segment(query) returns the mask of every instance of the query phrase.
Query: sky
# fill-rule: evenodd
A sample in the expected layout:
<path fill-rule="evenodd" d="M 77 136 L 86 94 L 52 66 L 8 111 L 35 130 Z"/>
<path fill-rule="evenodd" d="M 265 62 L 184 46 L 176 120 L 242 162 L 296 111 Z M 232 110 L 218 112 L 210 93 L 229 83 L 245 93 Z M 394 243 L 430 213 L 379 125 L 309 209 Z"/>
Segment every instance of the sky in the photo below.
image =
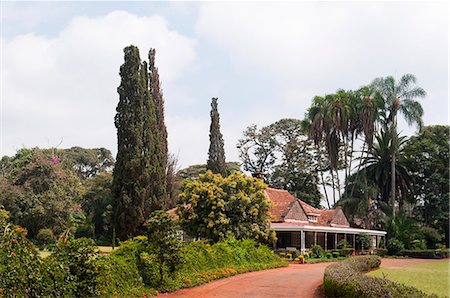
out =
<path fill-rule="evenodd" d="M 212 97 L 218 97 L 221 127 L 224 138 L 227 161 L 239 161 L 236 144 L 246 127 L 254 123 L 260 127 L 284 118 L 302 119 L 314 96 L 334 92 L 338 89 L 355 89 L 370 82 L 375 78 L 390 75 L 398 78 L 405 73 L 413 73 L 428 95 L 422 102 L 425 125 L 448 124 L 449 116 L 449 4 L 444 2 L 149 2 L 9 2 L 1 1 L 1 73 L 0 156 L 13 154 L 22 147 L 53 147 L 62 142 L 59 148 L 78 146 L 90 148 L 105 147 L 117 154 L 116 130 L 113 121 L 118 100 L 117 87 L 120 83 L 119 68 L 123 61 L 123 48 L 131 44 L 139 46 L 141 58 L 145 59 L 150 48 L 154 48 L 165 99 L 166 123 L 169 136 L 169 151 L 178 156 L 180 167 L 206 162 L 209 143 L 210 104 Z M 416 131 L 401 121 L 398 125 L 404 134 L 411 135 Z"/>

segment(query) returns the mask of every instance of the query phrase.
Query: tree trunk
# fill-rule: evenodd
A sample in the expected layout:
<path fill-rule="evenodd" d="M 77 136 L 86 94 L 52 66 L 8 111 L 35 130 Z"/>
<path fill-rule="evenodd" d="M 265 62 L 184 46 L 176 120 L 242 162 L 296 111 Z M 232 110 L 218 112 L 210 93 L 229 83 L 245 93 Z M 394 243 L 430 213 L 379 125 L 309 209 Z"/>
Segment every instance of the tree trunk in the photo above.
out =
<path fill-rule="evenodd" d="M 392 132 L 391 151 L 392 155 L 391 162 L 391 195 L 390 204 L 392 208 L 392 215 L 395 219 L 395 208 L 396 186 L 396 160 L 397 144 L 396 123 L 396 117 L 394 114 L 393 118 L 392 127 Z"/>
<path fill-rule="evenodd" d="M 333 195 L 333 205 L 337 204 L 336 203 L 336 198 L 335 200 L 336 192 L 335 184 L 334 175 L 334 171 L 330 166 L 330 171 L 332 179 Z"/>
<path fill-rule="evenodd" d="M 336 167 L 336 179 L 337 183 L 338 197 L 339 195 L 338 200 L 340 200 L 341 196 L 341 192 L 340 181 L 338 169 Z"/>
<path fill-rule="evenodd" d="M 318 146 L 317 145 L 318 162 L 320 171 L 319 171 L 320 173 L 322 184 L 325 196 L 327 202 L 328 208 L 331 208 L 328 195 L 327 193 L 326 186 L 323 175 L 323 169 L 322 165 L 321 156 L 320 147 Z"/>
<path fill-rule="evenodd" d="M 363 156 L 366 143 L 364 140 L 360 158 L 360 159 L 356 173 L 355 181 L 353 182 L 352 189 L 350 193 L 350 197 L 352 197 L 356 183 L 356 180 L 359 174 L 360 170 L 363 160 Z"/>

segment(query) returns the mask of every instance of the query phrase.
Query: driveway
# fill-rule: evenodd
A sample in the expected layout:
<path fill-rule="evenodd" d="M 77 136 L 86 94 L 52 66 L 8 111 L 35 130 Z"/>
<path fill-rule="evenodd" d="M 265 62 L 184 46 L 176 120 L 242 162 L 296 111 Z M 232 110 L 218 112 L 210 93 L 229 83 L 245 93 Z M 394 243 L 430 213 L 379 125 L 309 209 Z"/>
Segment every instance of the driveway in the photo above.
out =
<path fill-rule="evenodd" d="M 324 269 L 332 263 L 320 263 L 318 264 L 292 264 L 286 267 L 275 269 L 253 272 L 237 275 L 232 277 L 218 280 L 195 288 L 179 290 L 173 293 L 162 294 L 158 297 L 171 298 L 175 297 L 194 298 L 206 297 L 231 298 L 265 297 L 269 298 L 282 297 L 325 297 L 321 288 L 323 280 Z"/>

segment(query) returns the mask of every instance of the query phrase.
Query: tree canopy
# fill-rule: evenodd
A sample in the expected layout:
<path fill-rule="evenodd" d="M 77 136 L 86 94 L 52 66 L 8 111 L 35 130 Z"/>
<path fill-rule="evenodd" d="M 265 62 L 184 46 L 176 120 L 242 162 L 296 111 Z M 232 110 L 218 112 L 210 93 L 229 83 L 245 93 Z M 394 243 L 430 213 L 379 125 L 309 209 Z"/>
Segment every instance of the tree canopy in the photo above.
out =
<path fill-rule="evenodd" d="M 318 171 L 316 157 L 313 151 L 313 144 L 303 132 L 301 125 L 301 121 L 296 119 L 282 119 L 274 123 L 259 129 L 254 125 L 247 128 L 244 132 L 243 138 L 239 140 L 237 147 L 238 148 L 244 169 L 257 176 L 262 175 L 270 186 L 287 190 L 304 201 L 318 208 L 322 197 L 318 189 Z"/>
<path fill-rule="evenodd" d="M 224 176 L 228 175 L 225 163 L 225 158 L 224 143 L 222 134 L 220 130 L 220 118 L 218 110 L 218 104 L 217 102 L 218 98 L 212 98 L 211 107 L 211 113 L 210 136 L 209 134 L 210 142 L 209 150 L 208 152 L 207 169 L 211 171 L 216 174 L 218 173 Z"/>
<path fill-rule="evenodd" d="M 180 204 L 177 209 L 179 215 L 182 228 L 192 237 L 208 239 L 216 242 L 232 236 L 238 239 L 255 239 L 261 242 L 274 242 L 274 232 L 270 230 L 270 216 L 269 211 L 271 204 L 264 194 L 265 184 L 259 179 L 251 177 L 246 177 L 236 171 L 226 178 L 208 171 L 197 179 L 184 182 L 180 196 Z"/>

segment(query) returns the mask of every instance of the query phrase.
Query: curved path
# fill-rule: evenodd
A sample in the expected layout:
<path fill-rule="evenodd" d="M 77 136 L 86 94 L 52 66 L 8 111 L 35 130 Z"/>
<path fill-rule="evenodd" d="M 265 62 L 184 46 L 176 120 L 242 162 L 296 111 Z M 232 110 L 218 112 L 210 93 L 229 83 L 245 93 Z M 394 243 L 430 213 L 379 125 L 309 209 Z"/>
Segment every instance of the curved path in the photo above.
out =
<path fill-rule="evenodd" d="M 324 269 L 332 263 L 321 263 L 317 264 L 292 264 L 287 267 L 261 271 L 246 273 L 223 279 L 217 280 L 201 286 L 188 289 L 184 289 L 171 293 L 158 295 L 159 297 L 170 298 L 195 298 L 207 297 L 224 298 L 239 298 L 256 297 L 260 298 L 291 297 L 324 297 L 321 287 L 323 279 Z"/>

